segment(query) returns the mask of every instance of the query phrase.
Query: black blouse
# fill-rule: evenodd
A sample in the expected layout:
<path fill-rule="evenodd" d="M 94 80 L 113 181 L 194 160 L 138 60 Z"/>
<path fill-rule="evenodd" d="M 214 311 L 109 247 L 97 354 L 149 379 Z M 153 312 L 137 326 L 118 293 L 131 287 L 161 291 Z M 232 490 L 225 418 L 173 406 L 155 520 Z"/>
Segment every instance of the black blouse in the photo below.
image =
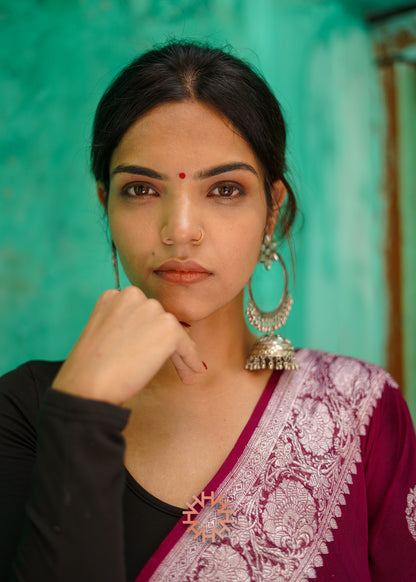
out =
<path fill-rule="evenodd" d="M 124 468 L 123 457 L 125 444 L 121 433 L 128 420 L 130 411 L 110 404 L 76 397 L 49 388 L 62 363 L 35 361 L 24 365 L 0 378 L 0 579 L 5 581 L 32 582 L 127 582 L 134 581 L 140 570 L 182 515 L 182 510 L 162 502 L 145 491 Z"/>

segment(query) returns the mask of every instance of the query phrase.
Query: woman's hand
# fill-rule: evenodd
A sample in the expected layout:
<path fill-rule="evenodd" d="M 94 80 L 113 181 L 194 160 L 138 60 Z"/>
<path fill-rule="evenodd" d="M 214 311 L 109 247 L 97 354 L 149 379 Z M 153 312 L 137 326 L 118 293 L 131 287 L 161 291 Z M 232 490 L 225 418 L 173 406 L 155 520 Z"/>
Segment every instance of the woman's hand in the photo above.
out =
<path fill-rule="evenodd" d="M 166 312 L 156 299 L 148 299 L 138 287 L 128 287 L 121 291 L 108 290 L 98 300 L 83 332 L 53 382 L 53 388 L 86 398 L 108 401 L 114 404 L 121 405 L 138 392 L 147 384 L 170 357 L 182 381 L 187 384 L 194 383 L 196 375 L 205 371 L 195 345 L 175 316 Z"/>

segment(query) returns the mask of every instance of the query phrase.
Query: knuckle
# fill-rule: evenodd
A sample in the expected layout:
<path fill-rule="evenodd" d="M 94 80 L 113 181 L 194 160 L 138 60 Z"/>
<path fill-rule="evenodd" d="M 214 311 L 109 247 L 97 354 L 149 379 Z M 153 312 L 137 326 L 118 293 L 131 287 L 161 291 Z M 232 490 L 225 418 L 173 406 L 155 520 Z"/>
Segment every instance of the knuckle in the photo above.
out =
<path fill-rule="evenodd" d="M 159 301 L 153 298 L 149 298 L 148 300 L 147 298 L 146 306 L 150 313 L 155 314 L 159 314 L 162 310 L 164 314 L 164 312 L 162 307 Z"/>
<path fill-rule="evenodd" d="M 114 297 L 119 293 L 117 290 L 113 289 L 108 289 L 102 293 L 97 302 L 98 303 L 103 303 L 105 304 L 109 302 Z"/>
<path fill-rule="evenodd" d="M 178 328 L 178 322 L 176 318 L 173 314 L 167 312 L 163 312 L 165 313 L 161 314 L 161 319 L 163 327 L 166 333 L 172 333 L 172 332 L 177 330 Z"/>
<path fill-rule="evenodd" d="M 135 286 L 131 285 L 126 287 L 120 292 L 120 296 L 124 298 L 125 299 L 135 299 L 141 296 L 141 292 L 140 289 Z"/>

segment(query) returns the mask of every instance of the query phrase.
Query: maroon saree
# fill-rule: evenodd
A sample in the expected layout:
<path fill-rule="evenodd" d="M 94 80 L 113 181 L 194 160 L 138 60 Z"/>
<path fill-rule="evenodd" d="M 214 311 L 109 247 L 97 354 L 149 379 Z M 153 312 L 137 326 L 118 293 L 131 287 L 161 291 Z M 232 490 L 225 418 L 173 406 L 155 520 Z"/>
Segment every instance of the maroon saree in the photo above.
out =
<path fill-rule="evenodd" d="M 273 373 L 250 419 L 230 454 L 218 472 L 141 571 L 135 582 L 153 581 L 255 582 L 274 581 L 306 582 L 310 580 L 346 582 L 385 581 L 416 581 L 416 438 L 406 406 L 394 382 L 381 368 L 356 360 L 309 350 L 300 350 L 297 357 L 301 369 L 295 372 Z"/>

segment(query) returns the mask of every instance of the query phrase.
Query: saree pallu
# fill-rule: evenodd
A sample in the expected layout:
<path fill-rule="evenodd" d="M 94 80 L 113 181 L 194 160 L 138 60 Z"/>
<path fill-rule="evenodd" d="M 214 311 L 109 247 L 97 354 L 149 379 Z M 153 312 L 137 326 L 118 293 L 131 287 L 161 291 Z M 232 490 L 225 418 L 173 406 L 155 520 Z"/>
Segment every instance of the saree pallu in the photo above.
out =
<path fill-rule="evenodd" d="M 170 533 L 142 570 L 135 581 L 220 582 L 272 581 L 283 582 L 331 581 L 344 582 L 409 582 L 416 581 L 416 438 L 407 408 L 394 381 L 379 367 L 353 359 L 309 350 L 300 350 L 297 355 L 300 371 L 273 373 L 250 419 L 230 454 L 216 475 L 184 513 L 184 517 Z"/>

